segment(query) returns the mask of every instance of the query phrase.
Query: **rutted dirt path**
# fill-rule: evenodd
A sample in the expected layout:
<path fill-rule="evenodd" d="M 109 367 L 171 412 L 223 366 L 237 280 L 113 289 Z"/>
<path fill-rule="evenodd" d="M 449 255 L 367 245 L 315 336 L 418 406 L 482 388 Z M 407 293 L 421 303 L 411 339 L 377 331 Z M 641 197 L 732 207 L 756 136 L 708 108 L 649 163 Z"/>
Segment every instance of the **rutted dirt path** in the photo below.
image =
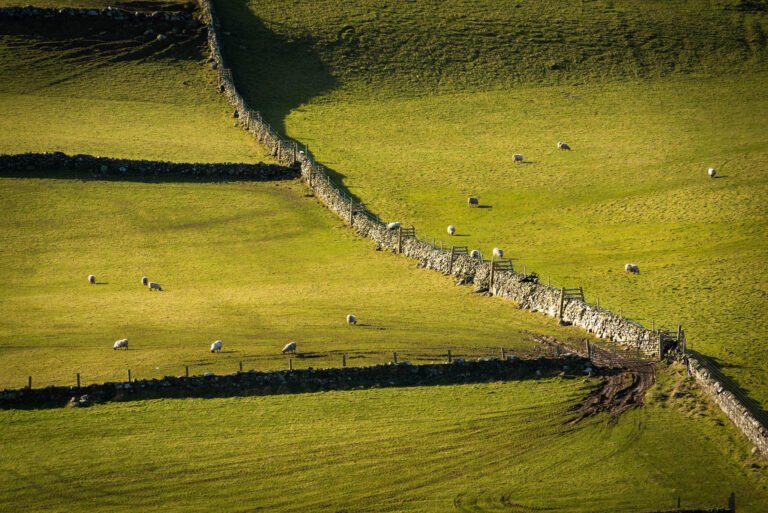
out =
<path fill-rule="evenodd" d="M 603 412 L 607 413 L 614 423 L 622 413 L 632 408 L 642 405 L 647 391 L 655 382 L 655 365 L 651 361 L 630 357 L 620 352 L 615 353 L 591 344 L 591 352 L 594 371 L 601 381 L 598 387 L 570 410 L 575 415 L 566 422 L 574 424 Z M 559 343 L 554 338 L 538 335 L 531 335 L 531 338 L 546 348 L 554 349 L 560 353 L 574 352 L 586 357 L 586 345 L 582 351 Z"/>

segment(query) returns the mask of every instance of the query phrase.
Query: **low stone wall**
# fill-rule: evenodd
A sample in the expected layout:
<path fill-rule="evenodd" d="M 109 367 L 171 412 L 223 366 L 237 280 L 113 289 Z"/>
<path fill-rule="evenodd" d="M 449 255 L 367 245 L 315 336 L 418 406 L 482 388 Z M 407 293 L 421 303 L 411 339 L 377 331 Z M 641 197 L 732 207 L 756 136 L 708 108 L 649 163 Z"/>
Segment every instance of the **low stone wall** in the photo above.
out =
<path fill-rule="evenodd" d="M 490 283 L 491 264 L 464 256 L 458 256 L 451 266 L 450 252 L 414 238 L 403 239 L 400 250 L 402 254 L 419 261 L 421 267 L 453 275 L 459 284 L 475 284 L 478 288 L 487 289 L 491 294 L 514 301 L 522 308 L 554 316 L 558 315 L 560 303 L 560 290 L 530 281 L 525 275 L 515 272 L 495 272 L 493 287 Z M 562 321 L 582 328 L 603 339 L 616 342 L 651 355 L 659 355 L 659 337 L 657 333 L 630 320 L 576 299 L 565 299 Z M 315 195 L 331 210 L 348 223 L 350 218 L 350 200 L 341 195 L 336 188 L 308 157 L 301 155 L 301 166 L 302 176 Z M 376 241 L 378 248 L 393 251 L 398 251 L 398 231 L 386 229 L 386 225 L 366 215 L 352 215 L 352 225 L 360 236 Z"/>
<path fill-rule="evenodd" d="M 267 123 L 262 118 L 260 112 L 250 107 L 235 86 L 231 70 L 227 67 L 221 51 L 221 43 L 218 35 L 219 21 L 210 0 L 199 0 L 202 20 L 208 25 L 208 46 L 210 53 L 209 61 L 212 68 L 217 71 L 219 79 L 219 92 L 225 95 L 228 101 L 234 108 L 242 128 L 251 133 L 270 153 L 278 162 L 288 165 L 292 165 L 298 162 L 299 154 L 298 144 L 293 141 L 286 141 Z"/>
<path fill-rule="evenodd" d="M 129 35 L 145 42 L 156 40 L 160 43 L 174 41 L 182 34 L 186 40 L 190 35 L 197 37 L 208 27 L 194 17 L 195 4 L 179 5 L 184 10 L 174 11 L 152 11 L 128 10 L 112 7 L 107 7 L 102 9 L 70 8 L 10 7 L 0 8 L 0 21 L 5 25 L 4 29 L 12 33 L 20 33 L 35 32 L 47 27 L 46 32 L 51 30 L 55 33 L 70 32 L 78 33 L 85 30 L 84 23 L 91 29 L 95 26 L 101 29 L 107 34 L 123 37 Z"/>
<path fill-rule="evenodd" d="M 170 377 L 129 382 L 97 384 L 84 387 L 50 387 L 38 389 L 3 390 L 0 394 L 0 409 L 16 408 L 59 407 L 67 405 L 82 406 L 109 401 L 167 398 L 247 396 L 383 387 L 424 386 L 527 379 L 564 373 L 573 376 L 583 376 L 586 368 L 592 368 L 588 359 L 573 355 L 565 355 L 558 359 L 539 358 L 525 361 L 512 356 L 505 360 L 495 359 L 483 359 L 471 362 L 458 359 L 449 364 L 412 365 L 407 362 L 377 366 L 261 372 L 252 371 L 220 376 Z"/>
<path fill-rule="evenodd" d="M 389 231 L 378 218 L 363 210 L 361 214 L 349 215 L 355 203 L 330 181 L 323 167 L 313 162 L 310 155 L 299 152 L 297 143 L 283 140 L 247 103 L 237 90 L 230 70 L 226 69 L 217 32 L 219 23 L 210 0 L 199 0 L 204 22 L 209 26 L 208 39 L 211 66 L 219 72 L 219 87 L 237 111 L 244 126 L 283 163 L 300 163 L 301 174 L 308 186 L 324 205 L 354 227 L 359 235 L 375 241 L 379 249 L 398 251 L 407 256 L 418 260 L 421 267 L 452 274 L 460 284 L 474 283 L 478 290 L 487 289 L 491 294 L 515 301 L 519 307 L 553 316 L 560 315 L 560 290 L 530 281 L 527 277 L 514 272 L 494 273 L 494 284 L 490 283 L 491 269 L 489 264 L 461 256 L 451 264 L 450 253 L 418 239 L 409 238 L 399 243 L 397 232 Z M 562 321 L 581 327 L 601 338 L 660 357 L 668 350 L 659 334 L 630 320 L 581 301 L 565 298 Z M 732 394 L 728 396 L 712 395 L 717 389 L 703 373 L 693 373 L 697 381 L 761 452 L 767 458 L 765 427 L 750 413 L 741 401 Z M 754 422 L 761 425 L 760 429 L 748 428 Z M 752 417 L 749 421 L 734 420 L 735 416 L 741 418 Z M 691 354 L 692 361 L 700 362 Z"/>
<path fill-rule="evenodd" d="M 181 10 L 173 11 L 148 11 L 130 10 L 114 7 L 106 7 L 101 9 L 83 8 L 46 8 L 30 6 L 20 7 L 6 7 L 0 8 L 0 20 L 49 19 L 64 19 L 68 20 L 80 18 L 90 19 L 101 18 L 108 18 L 118 21 L 140 20 L 161 22 L 183 28 L 196 28 L 202 26 L 202 23 L 194 19 L 193 12 L 194 4 L 183 5 L 179 4 Z"/>
<path fill-rule="evenodd" d="M 58 153 L 30 153 L 11 155 L 0 155 L 0 176 L 29 177 L 73 177 L 81 179 L 139 179 L 160 181 L 185 179 L 199 181 L 245 180 L 254 181 L 264 181 L 293 179 L 299 176 L 298 166 L 289 167 L 281 165 L 260 163 L 256 164 L 219 163 L 205 164 L 121 159 L 83 155 L 72 156 Z"/>
<path fill-rule="evenodd" d="M 740 398 L 736 395 L 745 395 L 740 390 L 715 374 L 703 360 L 691 354 L 687 354 L 683 359 L 687 366 L 689 372 L 704 391 L 718 406 L 747 438 L 752 442 L 754 446 L 764 457 L 768 457 L 768 428 L 757 418 L 761 413 L 754 408 L 748 398 L 744 397 Z"/>

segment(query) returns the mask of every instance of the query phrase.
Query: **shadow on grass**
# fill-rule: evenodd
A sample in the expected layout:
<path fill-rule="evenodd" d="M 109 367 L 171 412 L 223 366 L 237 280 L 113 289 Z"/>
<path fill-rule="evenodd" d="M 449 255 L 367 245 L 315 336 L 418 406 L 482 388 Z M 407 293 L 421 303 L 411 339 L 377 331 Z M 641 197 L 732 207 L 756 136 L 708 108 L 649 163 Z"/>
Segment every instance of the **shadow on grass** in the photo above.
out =
<path fill-rule="evenodd" d="M 214 0 L 213 4 L 221 23 L 219 32 L 225 65 L 231 69 L 236 88 L 250 106 L 261 113 L 263 119 L 268 123 L 284 138 L 298 143 L 300 147 L 306 147 L 312 141 L 298 141 L 286 136 L 285 119 L 293 111 L 314 98 L 338 87 L 338 81 L 330 72 L 315 48 L 310 35 L 290 38 L 272 31 L 250 8 L 248 0 Z M 324 165 L 328 177 L 344 193 L 359 203 L 361 199 L 351 192 L 344 184 L 346 176 Z M 306 148 L 310 156 L 312 149 Z"/>
<path fill-rule="evenodd" d="M 761 404 L 750 396 L 750 390 L 742 387 L 731 378 L 723 373 L 721 369 L 726 368 L 738 368 L 741 366 L 733 365 L 726 365 L 721 361 L 711 357 L 705 356 L 697 351 L 688 348 L 687 352 L 696 358 L 710 373 L 715 378 L 723 385 L 724 389 L 730 391 L 744 406 L 764 427 L 768 428 L 768 414 Z"/>
<path fill-rule="evenodd" d="M 226 65 L 231 68 L 237 89 L 254 109 L 261 111 L 263 118 L 279 132 L 285 134 L 285 118 L 289 113 L 314 97 L 333 89 L 337 86 L 337 81 L 329 72 L 319 55 L 313 47 L 310 36 L 290 39 L 271 30 L 251 11 L 248 0 L 214 0 L 214 6 L 221 22 L 219 33 Z"/>

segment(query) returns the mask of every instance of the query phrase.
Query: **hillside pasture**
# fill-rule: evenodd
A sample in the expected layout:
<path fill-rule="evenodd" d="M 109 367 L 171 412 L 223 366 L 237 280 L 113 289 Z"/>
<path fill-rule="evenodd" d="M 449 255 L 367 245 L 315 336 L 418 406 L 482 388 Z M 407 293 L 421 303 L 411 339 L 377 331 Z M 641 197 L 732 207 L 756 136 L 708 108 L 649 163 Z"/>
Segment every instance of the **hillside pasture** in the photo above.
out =
<path fill-rule="evenodd" d="M 628 412 L 613 426 L 600 417 L 570 426 L 567 410 L 592 388 L 591 381 L 554 379 L 458 386 L 384 389 L 225 399 L 156 400 L 100 405 L 91 408 L 0 412 L 3 433 L 0 449 L 16 456 L 0 461 L 5 486 L 0 487 L 0 509 L 19 511 L 194 511 L 389 511 L 418 512 L 531 510 L 545 507 L 572 513 L 606 513 L 673 510 L 679 497 L 684 508 L 723 506 L 734 490 L 740 512 L 762 512 L 767 501 L 765 468 L 749 456 L 741 440 L 719 427 L 724 419 L 696 409 L 682 386 L 677 398 L 658 396 L 645 409 Z M 673 372 L 664 379 L 679 379 Z"/>
<path fill-rule="evenodd" d="M 319 205 L 298 182 L 250 183 L 161 183 L 0 178 L 0 196 L 4 197 L 0 236 L 5 241 L 0 268 L 2 316 L 0 320 L 1 388 L 25 386 L 28 375 L 33 377 L 33 386 L 73 383 L 77 372 L 85 383 L 127 379 L 128 368 L 135 379 L 183 374 L 188 364 L 192 374 L 236 372 L 242 360 L 245 369 L 284 369 L 289 361 L 279 350 L 292 339 L 299 342 L 299 357 L 293 356 L 295 368 L 341 365 L 342 354 L 348 354 L 348 366 L 388 362 L 396 350 L 400 359 L 418 362 L 443 361 L 450 348 L 455 356 L 498 356 L 502 347 L 526 353 L 535 349 L 526 332 L 550 334 L 563 339 L 586 336 L 580 329 L 558 327 L 553 319 L 519 310 L 508 302 L 481 297 L 439 275 L 416 268 L 412 261 L 387 252 L 376 252 Z M 163 292 L 150 292 L 139 281 L 145 275 L 161 284 Z M 128 337 L 128 351 L 112 351 L 113 341 Z M 211 354 L 208 347 L 214 340 L 223 339 L 223 352 Z M 359 326 L 346 325 L 347 313 L 358 315 Z M 97 285 L 87 283 L 88 274 L 96 275 Z"/>
<path fill-rule="evenodd" d="M 362 0 L 345 3 L 339 13 L 323 1 L 284 8 L 281 2 L 216 2 L 226 31 L 225 47 L 239 87 L 290 137 L 305 144 L 345 188 L 383 218 L 401 220 L 448 244 L 467 245 L 489 255 L 492 247 L 503 247 L 519 269 L 524 266 L 559 286 L 584 286 L 588 300 L 628 316 L 648 326 L 684 327 L 690 345 L 718 360 L 726 372 L 765 406 L 768 396 L 765 350 L 768 255 L 766 210 L 768 151 L 765 135 L 768 112 L 765 16 L 756 4 L 745 2 L 596 2 L 576 4 L 559 2 L 468 4 L 462 1 L 389 5 Z M 622 269 L 629 262 L 639 264 L 641 275 L 628 277 Z M 466 197 L 478 196 L 485 209 L 467 209 Z M 461 239 L 444 236 L 447 225 L 454 224 Z M 257 77 L 275 64 L 280 71 L 263 80 Z M 568 141 L 574 151 L 558 151 L 557 141 Z M 511 155 L 522 152 L 525 162 L 515 166 Z M 708 167 L 717 167 L 719 179 L 706 177 Z M 266 49 L 254 57 L 248 53 L 254 46 Z M 296 88 L 280 87 L 298 81 Z"/>
<path fill-rule="evenodd" d="M 0 153 L 61 151 L 114 157 L 185 162 L 243 162 L 272 161 L 252 137 L 234 125 L 228 103 L 216 91 L 216 74 L 204 64 L 205 38 L 203 33 L 179 34 L 162 43 L 130 30 L 117 30 L 104 20 L 80 20 L 76 23 L 62 24 L 55 20 L 38 19 L 23 21 L 4 21 L 0 27 Z"/>

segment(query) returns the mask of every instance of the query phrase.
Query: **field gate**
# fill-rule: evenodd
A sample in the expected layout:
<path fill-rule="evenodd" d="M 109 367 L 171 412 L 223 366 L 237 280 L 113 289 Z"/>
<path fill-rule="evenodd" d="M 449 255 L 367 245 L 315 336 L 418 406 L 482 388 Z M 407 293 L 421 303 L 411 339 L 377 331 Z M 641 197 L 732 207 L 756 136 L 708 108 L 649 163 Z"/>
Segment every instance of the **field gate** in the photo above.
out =
<path fill-rule="evenodd" d="M 466 246 L 452 246 L 451 251 L 449 267 L 448 274 L 451 274 L 454 261 L 460 256 L 469 256 L 468 247 Z"/>

